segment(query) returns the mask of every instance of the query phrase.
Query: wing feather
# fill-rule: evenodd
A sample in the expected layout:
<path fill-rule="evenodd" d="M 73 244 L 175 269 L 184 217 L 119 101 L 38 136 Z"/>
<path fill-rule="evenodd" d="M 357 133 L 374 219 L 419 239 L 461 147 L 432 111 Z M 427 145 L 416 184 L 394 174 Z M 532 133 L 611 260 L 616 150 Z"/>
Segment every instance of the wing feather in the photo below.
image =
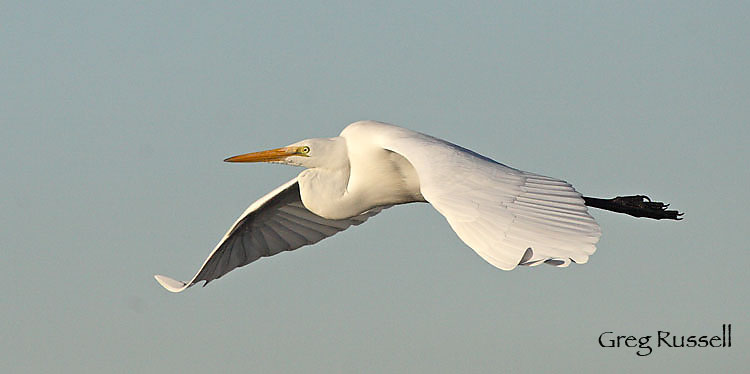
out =
<path fill-rule="evenodd" d="M 401 155 L 411 163 L 418 175 L 421 193 L 447 220 L 458 236 L 488 262 L 501 269 L 510 270 L 520 264 L 533 266 L 543 263 L 564 267 L 572 262 L 585 263 L 593 252 L 601 234 L 599 226 L 589 214 L 581 195 L 566 181 L 512 168 L 454 144 L 423 134 L 391 125 L 370 121 L 364 121 L 350 125 L 345 131 L 367 132 L 369 137 L 381 147 Z"/>
<path fill-rule="evenodd" d="M 179 292 L 201 281 L 205 284 L 224 275 L 234 269 L 248 264 L 262 257 L 266 257 L 314 243 L 333 235 L 353 225 L 359 225 L 388 206 L 378 207 L 352 218 L 339 220 L 329 220 L 316 215 L 305 208 L 300 197 L 299 187 L 296 177 L 250 205 L 220 241 L 193 278 L 185 283 L 162 275 L 155 275 L 156 280 L 169 291 Z"/>

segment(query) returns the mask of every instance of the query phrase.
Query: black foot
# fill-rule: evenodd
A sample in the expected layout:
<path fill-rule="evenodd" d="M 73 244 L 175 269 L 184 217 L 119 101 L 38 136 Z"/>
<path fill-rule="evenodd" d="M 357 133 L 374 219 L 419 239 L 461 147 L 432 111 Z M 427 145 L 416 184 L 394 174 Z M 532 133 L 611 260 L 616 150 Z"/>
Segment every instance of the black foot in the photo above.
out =
<path fill-rule="evenodd" d="M 670 204 L 665 204 L 661 202 L 653 202 L 648 196 L 642 195 L 635 195 L 631 196 L 619 196 L 612 199 L 601 199 L 597 198 L 583 197 L 587 206 L 623 213 L 637 217 L 645 217 L 655 219 L 666 219 L 681 220 L 682 213 L 675 210 L 667 210 Z"/>

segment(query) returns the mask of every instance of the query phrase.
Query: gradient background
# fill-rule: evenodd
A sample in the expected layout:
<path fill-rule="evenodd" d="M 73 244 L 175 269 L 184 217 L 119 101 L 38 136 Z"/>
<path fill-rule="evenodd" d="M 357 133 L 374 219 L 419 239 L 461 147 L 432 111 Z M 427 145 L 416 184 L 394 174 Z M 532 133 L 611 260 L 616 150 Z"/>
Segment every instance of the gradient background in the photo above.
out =
<path fill-rule="evenodd" d="M 579 372 L 736 371 L 748 365 L 748 217 L 750 90 L 750 7 L 747 2 L 672 2 L 458 3 L 439 5 L 429 2 L 203 2 L 7 1 L 0 3 L 0 197 L 0 247 L 0 372 L 128 373 L 259 372 L 300 373 L 359 372 Z M 188 280 L 235 218 L 255 199 L 293 176 L 300 170 L 276 165 L 239 165 L 220 162 L 227 156 L 284 145 L 309 137 L 334 136 L 350 122 L 373 118 L 441 137 L 520 169 L 566 179 L 587 195 L 604 197 L 644 192 L 687 213 L 683 222 L 659 222 L 594 210 L 604 234 L 590 263 L 561 270 L 546 266 L 502 272 L 484 262 L 457 238 L 443 218 L 427 204 L 393 208 L 362 225 L 310 247 L 256 262 L 204 287 L 170 295 L 151 278 L 155 272 Z M 733 323 L 732 349 L 657 349 L 648 357 L 637 357 L 633 348 L 604 349 L 596 341 L 603 331 L 640 336 L 667 330 L 680 335 L 720 335 L 722 323 Z"/>

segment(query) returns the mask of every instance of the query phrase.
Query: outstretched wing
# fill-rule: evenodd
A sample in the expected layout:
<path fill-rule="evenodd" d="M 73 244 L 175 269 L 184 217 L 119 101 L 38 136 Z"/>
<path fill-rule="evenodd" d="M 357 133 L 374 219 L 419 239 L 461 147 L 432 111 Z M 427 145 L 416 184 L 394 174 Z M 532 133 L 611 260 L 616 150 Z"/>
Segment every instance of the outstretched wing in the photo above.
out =
<path fill-rule="evenodd" d="M 358 225 L 387 207 L 378 207 L 353 218 L 338 220 L 325 219 L 309 211 L 302 203 L 296 177 L 251 204 L 229 230 L 208 257 L 193 279 L 188 282 L 178 281 L 162 275 L 155 275 L 156 280 L 170 292 L 179 292 L 201 281 L 205 281 L 204 285 L 213 280 L 217 279 L 234 269 L 248 264 L 262 257 L 272 256 L 281 252 L 293 250 L 306 245 L 312 244 L 346 229 L 353 225 Z"/>
<path fill-rule="evenodd" d="M 447 220 L 459 237 L 489 263 L 503 270 L 510 270 L 519 265 L 534 265 L 545 263 L 557 266 L 568 266 L 570 262 L 585 263 L 593 252 L 601 234 L 599 226 L 588 213 L 581 195 L 568 182 L 515 169 L 443 140 L 395 126 L 368 121 L 363 123 L 355 123 L 350 131 L 373 130 L 369 136 L 382 147 L 405 157 L 415 169 L 419 178 L 421 193 Z"/>

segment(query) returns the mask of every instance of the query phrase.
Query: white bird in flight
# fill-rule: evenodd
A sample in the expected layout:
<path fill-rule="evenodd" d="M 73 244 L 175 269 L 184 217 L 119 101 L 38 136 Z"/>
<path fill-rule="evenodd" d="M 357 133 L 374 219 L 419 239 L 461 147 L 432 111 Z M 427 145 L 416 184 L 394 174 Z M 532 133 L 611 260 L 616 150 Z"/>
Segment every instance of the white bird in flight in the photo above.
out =
<path fill-rule="evenodd" d="M 543 263 L 564 268 L 573 262 L 583 265 L 594 252 L 601 233 L 600 227 L 587 211 L 587 205 L 641 217 L 678 219 L 681 214 L 641 195 L 602 199 L 584 197 L 565 181 L 512 168 L 464 148 L 437 138 L 393 125 L 374 121 L 359 121 L 347 126 L 338 137 L 307 139 L 282 148 L 230 157 L 227 162 L 270 162 L 306 167 L 299 175 L 251 204 L 226 233 L 191 280 L 184 282 L 156 274 L 155 279 L 168 291 L 179 292 L 201 281 L 209 282 L 258 259 L 312 244 L 354 225 L 358 225 L 390 206 L 415 202 L 428 202 L 445 217 L 460 239 L 486 261 L 500 269 L 511 270 L 519 265 L 534 266 Z"/>

